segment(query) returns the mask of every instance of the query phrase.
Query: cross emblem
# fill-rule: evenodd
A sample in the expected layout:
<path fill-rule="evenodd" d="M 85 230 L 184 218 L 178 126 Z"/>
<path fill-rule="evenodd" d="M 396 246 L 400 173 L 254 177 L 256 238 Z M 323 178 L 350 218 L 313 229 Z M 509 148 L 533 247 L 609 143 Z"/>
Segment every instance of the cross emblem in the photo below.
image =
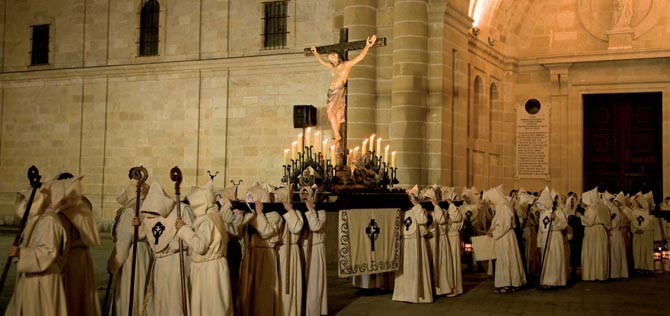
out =
<path fill-rule="evenodd" d="M 469 209 L 465 214 L 468 219 L 470 219 L 471 215 L 472 217 L 472 213 Z"/>
<path fill-rule="evenodd" d="M 375 242 L 379 235 L 381 229 L 380 228 L 374 219 L 371 219 L 369 225 L 365 228 L 365 232 L 371 242 L 371 251 L 374 252 L 375 250 Z"/>
<path fill-rule="evenodd" d="M 406 231 L 408 231 L 410 227 L 411 226 L 413 221 L 411 217 L 408 217 L 403 221 Z"/>
<path fill-rule="evenodd" d="M 165 227 L 161 222 L 157 222 L 152 228 L 152 234 L 155 239 L 155 245 L 157 245 L 159 241 L 160 236 L 161 236 L 165 229 Z"/>
<path fill-rule="evenodd" d="M 544 228 L 545 229 L 547 229 L 547 225 L 551 222 L 550 221 L 549 217 L 545 216 L 542 222 L 543 222 Z"/>
<path fill-rule="evenodd" d="M 638 226 L 641 226 L 642 222 L 646 221 L 644 220 L 646 219 L 642 216 L 640 216 L 636 218 L 637 222 L 638 222 Z"/>

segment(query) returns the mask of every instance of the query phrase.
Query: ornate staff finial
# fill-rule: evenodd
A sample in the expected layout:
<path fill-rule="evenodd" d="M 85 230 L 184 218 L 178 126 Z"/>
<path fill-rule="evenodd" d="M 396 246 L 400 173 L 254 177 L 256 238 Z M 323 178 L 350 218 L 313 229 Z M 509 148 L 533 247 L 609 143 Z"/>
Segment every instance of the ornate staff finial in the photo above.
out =
<path fill-rule="evenodd" d="M 219 171 L 214 171 L 216 172 L 212 175 L 211 171 L 209 170 L 207 170 L 207 173 L 211 180 L 213 181 L 215 177 L 219 174 Z"/>

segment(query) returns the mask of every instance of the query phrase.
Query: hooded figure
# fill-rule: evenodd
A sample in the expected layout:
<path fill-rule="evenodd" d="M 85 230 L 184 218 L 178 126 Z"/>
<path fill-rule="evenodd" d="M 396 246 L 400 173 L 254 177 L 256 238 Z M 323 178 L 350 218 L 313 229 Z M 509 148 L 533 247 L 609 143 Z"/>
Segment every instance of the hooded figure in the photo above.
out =
<path fill-rule="evenodd" d="M 586 207 L 584 214 L 577 213 L 584 227 L 584 236 L 582 244 L 582 279 L 586 281 L 599 280 L 603 281 L 609 279 L 609 252 L 608 235 L 605 227 L 610 225 L 611 221 L 610 216 L 604 217 L 607 212 L 602 210 L 607 208 L 602 204 L 597 187 L 587 192 L 583 192 L 582 201 Z"/>
<path fill-rule="evenodd" d="M 283 200 L 277 201 L 286 203 L 284 206 L 287 212 L 283 214 L 284 224 L 280 228 L 279 233 L 280 239 L 278 244 L 279 266 L 279 280 L 280 302 L 275 315 L 294 316 L 300 316 L 302 312 L 303 284 L 303 272 L 301 260 L 302 254 L 302 250 L 298 243 L 300 239 L 303 226 L 304 225 L 303 216 L 293 209 L 288 200 L 288 190 L 285 188 L 279 188 L 273 192 L 275 197 L 279 197 Z"/>
<path fill-rule="evenodd" d="M 517 213 L 519 223 L 522 227 L 521 238 L 522 236 L 522 242 L 521 242 L 523 254 L 522 258 L 525 259 L 526 270 L 529 273 L 534 273 L 538 272 L 539 268 L 540 254 L 536 246 L 537 238 L 537 229 L 538 223 L 536 213 L 537 208 L 534 204 L 537 198 L 533 195 L 521 189 L 519 194 L 520 198 L 520 209 Z"/>
<path fill-rule="evenodd" d="M 327 282 L 326 259 L 325 241 L 326 237 L 326 212 L 323 210 L 316 211 L 314 205 L 312 189 L 308 187 L 305 187 L 300 190 L 300 196 L 307 206 L 307 211 L 305 215 L 309 229 L 303 229 L 303 233 L 301 238 L 302 252 L 302 259 L 304 270 L 305 282 L 304 295 L 306 304 L 305 307 L 305 315 L 310 316 L 327 315 Z"/>
<path fill-rule="evenodd" d="M 279 231 L 282 224 L 282 217 L 276 212 L 263 213 L 262 202 L 270 202 L 270 193 L 257 184 L 253 184 L 248 190 L 245 197 L 246 203 L 256 203 L 256 209 L 249 217 L 245 216 L 245 223 L 248 219 L 249 227 L 248 233 L 245 238 L 245 245 L 250 245 L 244 249 L 243 261 L 241 265 L 240 284 L 238 298 L 238 314 L 247 316 L 256 315 L 274 315 L 281 308 L 278 269 L 278 256 L 275 247 L 279 241 Z"/>
<path fill-rule="evenodd" d="M 36 315 L 49 315 L 64 316 L 68 315 L 66 294 L 63 285 L 63 277 L 62 272 L 65 261 L 67 234 L 59 216 L 55 212 L 45 210 L 50 204 L 48 188 L 37 189 L 22 236 L 22 240 L 18 248 L 17 256 L 17 276 L 13 294 L 5 312 L 5 316 Z M 18 192 L 16 203 L 16 214 L 21 218 L 26 210 L 26 206 L 31 192 Z"/>
<path fill-rule="evenodd" d="M 66 231 L 68 240 L 65 255 L 66 260 L 63 270 L 63 283 L 68 303 L 68 314 L 73 315 L 101 315 L 95 280 L 95 274 L 89 247 L 98 247 L 100 243 L 97 226 L 93 217 L 92 205 L 81 193 L 81 176 L 75 178 L 68 174 L 65 178 L 60 177 L 45 184 L 50 193 L 50 209 L 59 215 Z"/>
<path fill-rule="evenodd" d="M 654 270 L 653 261 L 654 240 L 661 240 L 660 227 L 657 218 L 649 213 L 650 206 L 648 197 L 643 195 L 637 195 L 631 199 L 633 206 L 633 211 L 628 210 L 624 212 L 630 221 L 631 225 L 631 230 L 633 234 L 633 244 L 632 248 L 633 252 L 634 266 L 636 270 L 641 271 L 650 272 Z"/>
<path fill-rule="evenodd" d="M 114 247 L 108 261 L 108 272 L 114 274 L 112 304 L 109 311 L 102 311 L 111 315 L 127 315 L 129 308 L 130 287 L 134 284 L 133 315 L 152 315 L 151 310 L 153 306 L 151 300 L 152 296 L 148 293 L 153 287 L 153 279 L 151 273 L 151 268 L 153 264 L 153 253 L 148 243 L 145 226 L 141 224 L 138 228 L 138 237 L 135 272 L 135 281 L 131 283 L 132 247 L 134 231 L 133 220 L 135 216 L 137 180 L 132 179 L 116 199 L 121 206 L 117 212 L 112 232 L 112 239 Z M 149 186 L 144 184 L 140 196 L 140 203 L 144 202 Z"/>
<path fill-rule="evenodd" d="M 496 211 L 488 234 L 495 239 L 496 264 L 495 267 L 495 283 L 498 293 L 506 293 L 525 284 L 526 278 L 516 237 L 514 231 L 515 224 L 513 211 L 510 203 L 505 197 L 501 186 L 485 191 L 484 199 L 489 201 L 495 205 Z"/>
<path fill-rule="evenodd" d="M 229 269 L 226 257 L 226 249 L 229 238 L 227 227 L 217 207 L 213 190 L 213 183 L 211 179 L 204 187 L 193 187 L 191 193 L 186 196 L 195 218 L 192 226 L 184 225 L 178 228 L 177 234 L 188 246 L 191 251 L 191 261 L 190 274 L 191 286 L 190 309 L 191 315 L 233 315 L 233 304 Z"/>
<path fill-rule="evenodd" d="M 179 239 L 175 225 L 177 218 L 175 201 L 166 194 L 158 182 L 151 183 L 151 185 L 144 202 L 141 206 L 141 212 L 144 216 L 143 224 L 149 232 L 148 240 L 155 256 L 153 271 L 153 311 L 155 315 L 171 315 L 175 316 L 182 315 L 182 295 L 180 273 Z M 183 221 L 189 226 L 193 221 L 192 214 L 189 208 L 182 204 L 181 208 Z M 186 294 L 188 299 L 190 291 L 188 284 L 188 261 L 185 256 L 185 264 Z M 184 257 L 187 253 L 187 245 L 183 244 Z"/>
<path fill-rule="evenodd" d="M 451 294 L 453 290 L 453 277 L 451 253 L 447 236 L 448 224 L 448 213 L 443 210 L 438 204 L 437 195 L 433 188 L 427 188 L 422 195 L 422 196 L 432 202 L 434 206 L 433 214 L 432 215 L 433 219 L 428 228 L 428 233 L 427 237 L 429 248 L 429 255 L 432 265 L 432 278 L 435 295 L 442 295 Z"/>
<path fill-rule="evenodd" d="M 539 230 L 537 240 L 537 246 L 542 256 L 542 261 L 540 277 L 540 285 L 548 287 L 565 286 L 567 282 L 567 263 L 565 259 L 565 246 L 562 232 L 567 226 L 567 219 L 562 211 L 553 207 L 554 202 L 551 197 L 550 191 L 545 187 L 535 205 L 540 209 L 539 226 Z"/>
<path fill-rule="evenodd" d="M 620 209 L 625 202 L 623 193 L 620 193 L 614 197 L 612 202 L 606 200 L 605 202 L 611 213 L 611 227 L 609 231 L 610 259 L 610 278 L 628 278 L 628 267 L 625 242 L 624 237 L 624 232 L 622 232 L 622 222 L 625 216 L 621 209 Z"/>
<path fill-rule="evenodd" d="M 399 301 L 414 303 L 431 303 L 433 300 L 433 289 L 430 271 L 431 263 L 429 259 L 426 241 L 422 234 L 428 221 L 426 212 L 417 201 L 418 197 L 418 186 L 415 185 L 412 189 L 408 190 L 407 192 L 411 201 L 414 205 L 410 210 L 404 212 L 401 228 L 403 237 L 401 265 L 396 274 L 394 290 L 392 300 Z"/>

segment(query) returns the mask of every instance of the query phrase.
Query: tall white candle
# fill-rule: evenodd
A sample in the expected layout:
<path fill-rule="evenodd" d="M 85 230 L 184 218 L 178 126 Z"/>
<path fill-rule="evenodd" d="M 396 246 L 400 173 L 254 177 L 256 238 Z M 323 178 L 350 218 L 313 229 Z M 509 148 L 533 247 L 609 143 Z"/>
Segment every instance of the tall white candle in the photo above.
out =
<path fill-rule="evenodd" d="M 391 155 L 392 155 L 391 158 L 391 167 L 394 168 L 396 167 L 396 151 L 393 151 Z"/>
<path fill-rule="evenodd" d="M 299 134 L 298 135 L 298 141 L 297 139 L 298 145 L 298 152 L 302 153 L 304 149 L 303 142 L 303 134 L 301 133 Z"/>
<path fill-rule="evenodd" d="M 323 153 L 324 159 L 327 159 L 328 149 L 328 144 L 327 146 L 328 140 L 323 140 L 321 143 L 321 150 Z"/>
<path fill-rule="evenodd" d="M 291 145 L 291 159 L 296 160 L 297 152 L 296 154 L 297 150 L 298 143 L 297 141 L 293 141 Z"/>
<path fill-rule="evenodd" d="M 305 135 L 305 147 L 310 147 L 311 145 L 311 129 L 309 126 L 306 130 Z"/>
<path fill-rule="evenodd" d="M 376 152 L 377 156 L 381 156 L 382 152 L 381 151 L 381 142 L 382 138 L 381 137 L 377 139 L 376 150 Z"/>
<path fill-rule="evenodd" d="M 284 151 L 283 158 L 283 163 L 284 165 L 288 165 L 289 158 L 288 157 L 289 153 L 289 149 L 285 149 Z"/>
<path fill-rule="evenodd" d="M 370 136 L 369 145 L 369 150 L 371 153 L 374 149 L 374 142 L 376 135 L 377 134 L 374 134 Z"/>
<path fill-rule="evenodd" d="M 390 145 L 389 145 L 385 146 L 385 147 L 383 159 L 384 163 L 388 166 L 389 159 L 389 155 Z"/>
<path fill-rule="evenodd" d="M 367 145 L 369 140 L 367 138 L 362 142 L 361 151 L 361 156 L 364 156 L 367 151 L 368 147 Z"/>
<path fill-rule="evenodd" d="M 333 165 L 337 165 L 337 158 L 336 154 L 335 145 L 331 145 L 330 150 L 330 154 L 331 164 Z"/>
<path fill-rule="evenodd" d="M 321 147 L 320 133 L 319 131 L 315 131 L 314 136 L 314 140 L 313 138 L 315 149 L 315 153 L 318 153 L 322 151 Z"/>

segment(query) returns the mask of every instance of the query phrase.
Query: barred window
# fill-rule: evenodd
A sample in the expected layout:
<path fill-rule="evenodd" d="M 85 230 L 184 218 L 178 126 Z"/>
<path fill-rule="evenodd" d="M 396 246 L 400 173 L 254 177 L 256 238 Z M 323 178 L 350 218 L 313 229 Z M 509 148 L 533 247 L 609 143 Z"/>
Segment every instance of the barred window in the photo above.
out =
<path fill-rule="evenodd" d="M 49 60 L 49 35 L 50 25 L 46 24 L 44 25 L 36 25 L 32 26 L 32 40 L 31 61 L 31 65 L 43 65 L 48 64 Z"/>
<path fill-rule="evenodd" d="M 287 31 L 287 5 L 288 1 L 274 1 L 263 3 L 264 27 L 263 40 L 263 48 L 268 49 L 277 49 L 284 48 L 286 45 L 288 32 Z"/>
<path fill-rule="evenodd" d="M 139 56 L 154 56 L 158 55 L 159 31 L 159 25 L 160 5 L 158 0 L 148 0 L 142 7 L 140 15 L 140 28 L 139 51 Z"/>

